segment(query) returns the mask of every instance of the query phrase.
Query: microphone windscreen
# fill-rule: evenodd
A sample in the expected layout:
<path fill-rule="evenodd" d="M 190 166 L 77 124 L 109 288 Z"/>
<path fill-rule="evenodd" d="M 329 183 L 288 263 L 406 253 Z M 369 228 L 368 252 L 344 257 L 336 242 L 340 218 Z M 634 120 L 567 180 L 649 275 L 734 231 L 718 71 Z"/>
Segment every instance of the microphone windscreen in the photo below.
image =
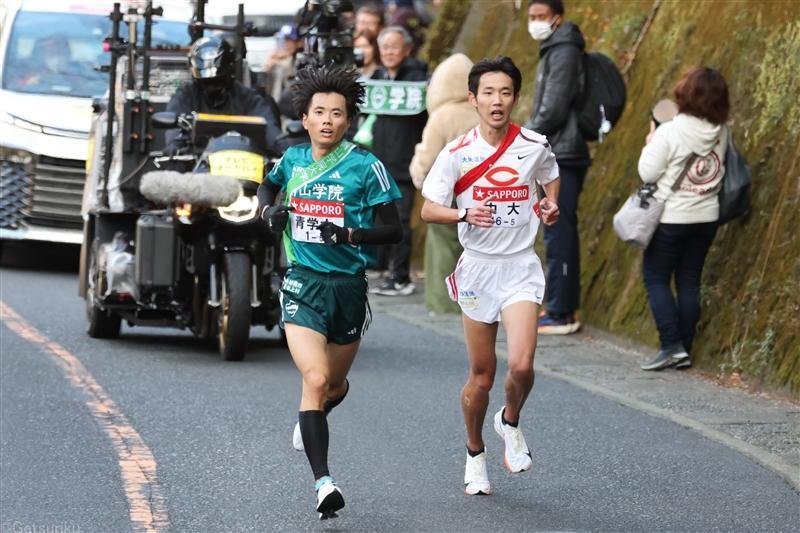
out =
<path fill-rule="evenodd" d="M 159 204 L 184 203 L 213 208 L 231 205 L 242 193 L 242 188 L 238 181 L 234 178 L 209 174 L 182 173 L 174 171 L 152 171 L 144 174 L 141 179 L 139 188 L 142 195 L 149 200 Z"/>

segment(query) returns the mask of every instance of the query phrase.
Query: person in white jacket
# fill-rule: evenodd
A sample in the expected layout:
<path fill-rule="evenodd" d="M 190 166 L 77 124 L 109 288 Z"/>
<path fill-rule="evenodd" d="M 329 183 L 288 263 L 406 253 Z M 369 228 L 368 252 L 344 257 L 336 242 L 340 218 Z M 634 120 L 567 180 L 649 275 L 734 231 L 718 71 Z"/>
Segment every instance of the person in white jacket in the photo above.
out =
<path fill-rule="evenodd" d="M 434 70 L 427 90 L 426 101 L 429 117 L 422 134 L 421 142 L 417 144 L 409 169 L 415 187 L 421 190 L 425 179 L 440 152 L 447 143 L 475 127 L 479 121 L 479 116 L 468 100 L 468 75 L 473 63 L 465 54 L 455 53 L 445 60 Z M 460 307 L 449 298 L 445 278 L 455 269 L 456 263 L 463 251 L 454 225 L 429 224 L 426 229 L 425 252 L 425 300 L 427 309 L 433 313 L 460 313 Z"/>
<path fill-rule="evenodd" d="M 656 198 L 666 204 L 658 227 L 644 255 L 643 274 L 650 305 L 659 334 L 661 348 L 654 359 L 641 365 L 642 370 L 659 370 L 670 367 L 685 368 L 691 366 L 690 352 L 700 314 L 699 290 L 702 271 L 706 256 L 716 233 L 719 214 L 718 194 L 725 171 L 725 154 L 729 132 L 725 124 L 729 111 L 728 87 L 722 75 L 711 68 L 697 67 L 688 71 L 675 86 L 674 93 L 679 112 L 674 119 L 657 127 L 652 126 L 638 163 L 638 171 L 643 182 L 657 184 Z M 694 155 L 695 157 L 676 191 L 671 190 Z M 677 297 L 672 291 L 671 281 L 674 276 Z"/>

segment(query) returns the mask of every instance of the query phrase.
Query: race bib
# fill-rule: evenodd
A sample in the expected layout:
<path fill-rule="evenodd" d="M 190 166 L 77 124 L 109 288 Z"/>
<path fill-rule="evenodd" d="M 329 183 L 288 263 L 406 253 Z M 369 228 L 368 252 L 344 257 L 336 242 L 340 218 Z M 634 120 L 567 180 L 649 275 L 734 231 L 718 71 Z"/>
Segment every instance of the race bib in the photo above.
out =
<path fill-rule="evenodd" d="M 530 208 L 530 189 L 528 185 L 520 186 L 496 187 L 474 186 L 472 190 L 472 198 L 477 204 L 489 197 L 493 199 L 485 205 L 493 208 L 494 213 L 493 222 L 495 228 L 515 228 L 528 223 L 529 219 L 528 209 L 538 210 L 538 201 Z"/>
<path fill-rule="evenodd" d="M 314 200 L 294 197 L 290 202 L 294 209 L 290 217 L 292 239 L 296 241 L 322 244 L 323 242 L 318 226 L 327 220 L 340 227 L 344 227 L 344 202 Z"/>

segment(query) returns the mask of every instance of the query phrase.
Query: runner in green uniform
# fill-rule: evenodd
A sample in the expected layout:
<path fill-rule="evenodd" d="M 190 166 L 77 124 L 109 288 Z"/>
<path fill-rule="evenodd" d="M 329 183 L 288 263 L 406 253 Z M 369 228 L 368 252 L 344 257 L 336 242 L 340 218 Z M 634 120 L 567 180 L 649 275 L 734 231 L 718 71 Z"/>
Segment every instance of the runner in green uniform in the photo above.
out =
<path fill-rule="evenodd" d="M 294 104 L 312 143 L 289 148 L 258 190 L 262 217 L 274 232 L 282 232 L 289 268 L 281 288 L 282 322 L 293 359 L 303 378 L 299 419 L 293 440 L 295 448 L 305 450 L 316 481 L 317 507 L 321 519 L 334 517 L 344 505 L 342 494 L 330 475 L 327 462 L 328 440 L 327 413 L 344 399 L 350 387 L 346 377 L 371 318 L 367 296 L 366 268 L 376 262 L 375 245 L 397 243 L 403 235 L 395 200 L 402 196 L 393 179 L 375 156 L 342 139 L 364 96 L 364 87 L 357 81 L 358 72 L 350 68 L 327 66 L 322 68 L 300 70 L 292 87 Z M 277 205 L 275 200 L 281 190 L 285 200 Z"/>

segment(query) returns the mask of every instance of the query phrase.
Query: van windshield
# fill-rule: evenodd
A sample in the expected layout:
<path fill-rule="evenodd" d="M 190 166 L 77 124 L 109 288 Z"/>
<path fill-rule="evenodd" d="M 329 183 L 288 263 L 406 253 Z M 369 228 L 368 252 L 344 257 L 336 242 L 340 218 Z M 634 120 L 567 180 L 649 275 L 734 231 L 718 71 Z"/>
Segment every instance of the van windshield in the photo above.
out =
<path fill-rule="evenodd" d="M 108 87 L 108 74 L 96 71 L 94 66 L 109 64 L 111 54 L 103 51 L 103 39 L 111 32 L 111 22 L 107 16 L 81 13 L 60 13 L 20 11 L 15 19 L 5 58 L 2 85 L 4 89 L 19 92 L 84 97 L 104 95 Z M 186 23 L 154 20 L 152 28 L 152 45 L 189 46 L 189 39 Z M 120 28 L 124 38 L 127 34 L 127 27 L 121 23 Z M 139 36 L 143 36 L 143 23 L 140 21 Z"/>

